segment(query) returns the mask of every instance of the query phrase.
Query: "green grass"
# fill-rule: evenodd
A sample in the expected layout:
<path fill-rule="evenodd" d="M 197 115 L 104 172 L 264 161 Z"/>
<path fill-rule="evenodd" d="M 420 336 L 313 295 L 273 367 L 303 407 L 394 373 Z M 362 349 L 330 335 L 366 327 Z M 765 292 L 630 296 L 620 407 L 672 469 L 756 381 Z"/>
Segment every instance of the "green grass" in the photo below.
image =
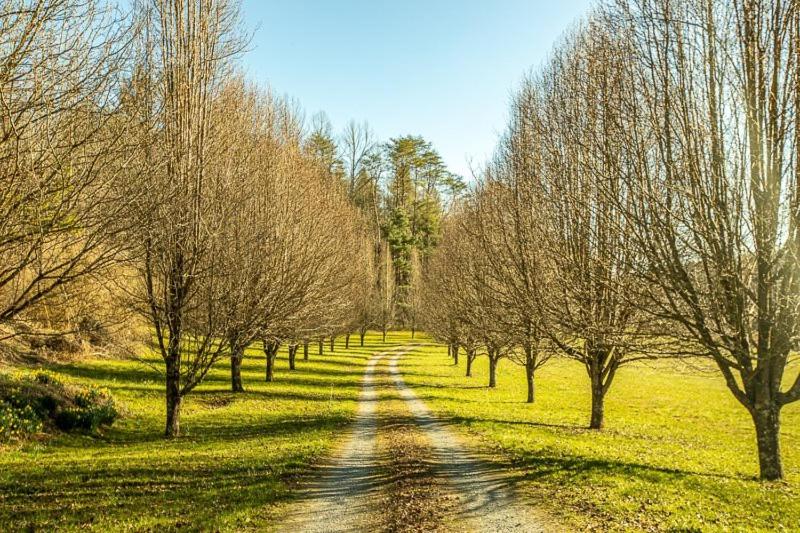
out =
<path fill-rule="evenodd" d="M 405 378 L 432 410 L 472 437 L 477 445 L 495 453 L 511 470 L 509 481 L 570 527 L 629 530 L 732 531 L 800 531 L 800 404 L 791 404 L 783 410 L 782 446 L 787 482 L 766 485 L 754 479 L 758 471 L 754 432 L 748 413 L 732 398 L 718 373 L 693 370 L 671 361 L 623 368 L 611 388 L 606 405 L 606 429 L 599 432 L 587 430 L 590 402 L 588 378 L 579 363 L 561 359 L 552 361 L 537 374 L 537 399 L 534 405 L 525 404 L 526 389 L 523 369 L 504 359 L 499 365 L 497 390 L 487 389 L 488 363 L 484 357 L 475 362 L 472 379 L 464 377 L 464 360 L 455 368 L 444 347 L 430 345 L 403 360 Z"/>
<path fill-rule="evenodd" d="M 289 372 L 284 349 L 279 355 L 275 383 L 264 383 L 264 360 L 260 350 L 250 350 L 243 364 L 244 394 L 229 393 L 229 362 L 221 361 L 210 373 L 204 383 L 184 399 L 181 424 L 184 437 L 169 441 L 162 438 L 164 419 L 164 386 L 160 373 L 140 362 L 108 359 L 93 360 L 49 368 L 64 380 L 108 387 L 127 414 L 101 437 L 63 436 L 0 450 L 0 530 L 94 529 L 99 531 L 187 529 L 208 530 L 240 530 L 268 528 L 276 517 L 276 504 L 290 500 L 292 479 L 330 449 L 352 421 L 363 367 L 370 354 L 397 343 L 400 336 L 391 334 L 385 346 L 378 335 L 368 335 L 365 348 L 359 348 L 357 336 L 352 339 L 350 351 L 343 351 L 343 338 L 338 339 L 336 354 L 318 356 L 316 344 L 311 346 L 309 363 L 302 360 L 302 349 L 298 350 L 297 371 Z"/>
<path fill-rule="evenodd" d="M 572 361 L 554 360 L 537 374 L 537 404 L 526 405 L 523 369 L 505 360 L 500 363 L 497 390 L 487 389 L 487 360 L 476 361 L 473 378 L 463 378 L 464 364 L 454 368 L 443 346 L 426 346 L 401 361 L 406 380 L 430 407 L 509 468 L 509 484 L 530 495 L 568 528 L 749 531 L 800 530 L 800 403 L 783 410 L 783 452 L 787 482 L 766 485 L 755 480 L 757 465 L 753 429 L 747 413 L 733 399 L 716 372 L 702 373 L 670 362 L 623 368 L 609 392 L 606 411 L 607 428 L 600 432 L 587 431 L 590 398 L 584 370 Z M 410 341 L 408 334 L 393 334 L 385 346 L 378 335 L 368 335 L 367 346 L 344 352 L 341 337 L 335 355 L 318 356 L 313 344 L 309 363 L 298 357 L 298 371 L 288 372 L 285 352 L 280 352 L 275 383 L 263 383 L 263 357 L 258 349 L 249 352 L 244 364 L 245 394 L 229 393 L 228 363 L 223 360 L 184 402 L 181 439 L 163 440 L 163 380 L 158 372 L 139 362 L 103 358 L 50 368 L 64 380 L 108 387 L 125 410 L 125 416 L 101 437 L 65 435 L 0 450 L 0 530 L 51 529 L 138 530 L 198 529 L 207 530 L 253 530 L 269 528 L 291 502 L 293 481 L 345 434 L 354 414 L 362 368 L 371 353 Z"/>

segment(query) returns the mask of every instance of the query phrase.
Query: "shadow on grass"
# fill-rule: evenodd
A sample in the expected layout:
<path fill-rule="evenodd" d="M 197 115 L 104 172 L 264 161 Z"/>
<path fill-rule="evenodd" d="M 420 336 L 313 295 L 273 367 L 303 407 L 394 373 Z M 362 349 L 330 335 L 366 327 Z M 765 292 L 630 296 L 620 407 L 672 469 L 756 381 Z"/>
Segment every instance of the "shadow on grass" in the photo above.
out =
<path fill-rule="evenodd" d="M 524 473 L 520 475 L 520 480 L 540 480 L 550 477 L 558 477 L 569 483 L 576 482 L 581 479 L 607 479 L 614 476 L 628 478 L 633 478 L 650 483 L 670 483 L 689 480 L 693 478 L 710 478 L 724 480 L 741 480 L 751 481 L 756 478 L 749 476 L 724 474 L 720 473 L 696 471 L 650 465 L 641 463 L 590 458 L 575 456 L 542 455 L 528 453 L 513 460 L 513 466 L 524 469 Z"/>
<path fill-rule="evenodd" d="M 113 386 L 121 382 L 150 382 L 154 381 L 159 382 L 163 380 L 163 374 L 157 370 L 144 364 L 136 364 L 135 362 L 126 367 L 116 366 L 111 367 L 105 366 L 65 364 L 47 366 L 48 369 L 71 377 L 101 381 L 104 386 L 107 386 L 110 380 Z"/>
<path fill-rule="evenodd" d="M 539 452 L 523 451 L 513 451 L 513 458 L 504 465 L 524 470 L 519 476 L 519 480 L 538 480 L 549 477 L 556 477 L 575 482 L 577 478 L 587 478 L 604 479 L 610 476 L 619 476 L 651 482 L 662 482 L 665 476 L 674 481 L 696 477 L 736 480 L 754 480 L 752 476 L 735 475 L 665 467 L 656 465 L 617 460 L 592 458 L 553 452 L 552 447 Z M 568 424 L 558 424 L 530 421 L 521 421 L 497 419 L 486 419 L 463 417 L 449 417 L 442 420 L 442 424 L 458 427 L 468 426 L 474 423 L 492 423 L 504 425 L 536 427 L 574 434 L 595 435 L 596 431 L 582 425 Z"/>
<path fill-rule="evenodd" d="M 11 530 L 56 526 L 61 527 L 88 526 L 99 520 L 118 525 L 144 517 L 155 520 L 152 524 L 165 524 L 174 527 L 208 524 L 211 530 L 227 514 L 239 514 L 289 498 L 284 480 L 308 468 L 309 451 L 300 446 L 283 446 L 260 453 L 248 453 L 278 442 L 301 442 L 311 434 L 339 430 L 351 423 L 349 417 L 338 415 L 304 419 L 276 420 L 233 426 L 220 426 L 217 419 L 190 420 L 191 435 L 165 442 L 160 433 L 150 432 L 109 436 L 122 439 L 103 442 L 74 442 L 86 453 L 78 460 L 49 462 L 44 469 L 34 462 L 17 464 L 1 478 L 0 492 L 3 496 L 0 508 L 0 523 Z M 128 448 L 143 443 L 155 443 L 142 454 L 140 448 Z M 214 445 L 213 457 L 208 456 L 208 445 Z M 240 456 L 237 450 L 250 450 Z"/>
<path fill-rule="evenodd" d="M 197 401 L 210 408 L 223 408 L 236 402 L 250 399 L 267 400 L 294 400 L 306 402 L 316 402 L 343 401 L 349 400 L 355 402 L 357 398 L 355 392 L 359 389 L 358 385 L 337 386 L 333 387 L 334 394 L 332 399 L 330 389 L 317 389 L 304 392 L 297 392 L 282 390 L 249 389 L 242 393 L 232 393 L 229 389 L 225 390 L 206 389 L 193 391 L 187 398 Z M 353 390 L 352 397 L 342 398 L 342 389 Z M 215 405 L 213 400 L 222 400 L 222 405 Z"/>
<path fill-rule="evenodd" d="M 188 411 L 181 424 L 188 435 L 169 441 L 162 439 L 161 413 L 155 418 L 148 411 L 96 439 L 67 437 L 58 439 L 44 454 L 23 452 L 23 456 L 3 464 L 0 485 L 0 530 L 15 530 L 76 528 L 158 530 L 183 528 L 208 530 L 254 528 L 237 520 L 237 516 L 263 520 L 271 504 L 289 498 L 287 479 L 307 470 L 329 439 L 321 437 L 344 431 L 353 420 L 348 414 L 316 408 L 329 400 L 331 384 L 337 392 L 355 393 L 360 387 L 364 363 L 374 352 L 391 350 L 401 343 L 390 343 L 335 351 L 334 357 L 311 355 L 315 368 L 303 368 L 302 351 L 298 356 L 298 371 L 278 367 L 275 384 L 262 383 L 242 395 L 230 393 L 223 359 L 200 388 L 187 396 L 212 409 Z M 49 368 L 63 375 L 93 381 L 117 390 L 139 390 L 160 400 L 163 396 L 163 374 L 143 364 L 99 364 L 54 365 Z M 288 415 L 269 411 L 231 411 L 220 417 L 216 409 L 237 403 L 239 399 L 288 400 L 308 403 L 308 409 Z M 257 353 L 248 355 L 245 361 L 245 386 L 264 371 Z"/>
<path fill-rule="evenodd" d="M 474 384 L 464 385 L 454 384 L 450 385 L 446 384 L 429 384 L 417 385 L 411 384 L 411 386 L 416 389 L 430 388 L 433 389 L 457 389 L 462 390 L 485 389 L 489 389 L 488 384 L 479 384 Z M 408 372 L 404 372 L 404 374 L 412 374 L 414 373 Z M 420 375 L 428 375 L 426 374 L 417 374 Z"/>
<path fill-rule="evenodd" d="M 572 433 L 576 432 L 590 434 L 596 433 L 596 430 L 590 430 L 586 425 L 570 424 L 559 424 L 531 421 L 509 420 L 489 418 L 466 417 L 452 416 L 443 419 L 445 423 L 452 425 L 458 425 L 462 426 L 477 423 L 493 423 L 507 425 L 516 425 L 532 427 L 537 427 L 568 431 Z"/>
<path fill-rule="evenodd" d="M 162 373 L 144 365 L 132 367 L 105 367 L 74 365 L 58 365 L 48 367 L 58 373 L 72 377 L 96 381 L 105 386 L 130 390 L 143 390 L 152 391 L 152 388 L 138 387 L 135 384 L 148 383 L 162 384 L 164 378 Z M 357 386 L 363 372 L 362 366 L 352 365 L 352 370 L 342 370 L 335 368 L 303 368 L 300 364 L 294 372 L 282 367 L 276 370 L 276 383 L 313 386 L 330 385 L 331 379 L 342 378 L 351 378 L 333 381 L 336 386 Z M 263 371 L 263 367 L 256 364 L 244 364 L 243 369 L 245 383 L 266 383 L 260 375 Z M 218 367 L 203 380 L 203 386 L 222 384 L 229 385 L 231 378 Z"/>
<path fill-rule="evenodd" d="M 295 370 L 290 370 L 285 367 L 279 367 L 275 369 L 276 380 L 293 376 L 314 375 L 331 377 L 338 376 L 361 376 L 363 372 L 363 367 L 359 366 L 352 366 L 350 370 L 344 370 L 325 367 L 308 368 L 298 365 Z M 263 365 L 243 365 L 242 369 L 244 379 L 253 378 L 257 376 L 263 380 L 265 375 L 265 370 Z M 230 377 L 226 374 L 221 375 L 216 373 L 209 374 L 204 382 L 229 381 Z"/>

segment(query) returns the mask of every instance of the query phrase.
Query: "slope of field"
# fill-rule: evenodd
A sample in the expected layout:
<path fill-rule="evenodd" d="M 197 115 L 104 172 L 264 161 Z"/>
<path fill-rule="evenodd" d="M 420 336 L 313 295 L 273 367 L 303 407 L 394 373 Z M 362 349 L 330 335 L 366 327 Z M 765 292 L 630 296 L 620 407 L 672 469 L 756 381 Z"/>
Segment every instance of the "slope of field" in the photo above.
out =
<path fill-rule="evenodd" d="M 365 362 L 374 351 L 395 345 L 400 336 L 392 334 L 384 345 L 378 335 L 370 335 L 362 349 L 354 335 L 350 351 L 344 351 L 341 337 L 334 354 L 317 355 L 317 345 L 310 346 L 311 361 L 305 362 L 299 349 L 296 371 L 289 372 L 284 350 L 279 354 L 275 383 L 264 383 L 263 355 L 256 349 L 249 351 L 242 367 L 246 394 L 230 394 L 228 361 L 220 361 L 202 385 L 184 400 L 182 423 L 183 437 L 169 442 L 162 438 L 164 415 L 164 386 L 158 370 L 159 359 L 152 358 L 153 369 L 137 361 L 97 360 L 50 368 L 65 380 L 108 387 L 127 414 L 101 437 L 67 436 L 0 450 L 0 530 L 95 529 L 99 531 L 130 529 L 162 530 L 182 527 L 205 530 L 232 530 L 263 529 L 275 521 L 275 502 L 290 501 L 292 479 L 326 453 L 352 420 Z"/>
<path fill-rule="evenodd" d="M 790 405 L 783 410 L 782 445 L 787 482 L 764 484 L 754 479 L 758 471 L 754 432 L 748 413 L 736 403 L 717 374 L 666 362 L 622 368 L 611 389 L 606 404 L 606 429 L 599 432 L 587 430 L 590 406 L 588 377 L 580 365 L 570 361 L 553 360 L 538 372 L 536 404 L 525 404 L 525 381 L 522 368 L 504 359 L 499 365 L 497 390 L 487 389 L 488 364 L 484 357 L 475 362 L 472 378 L 464 378 L 464 362 L 454 367 L 444 346 L 430 345 L 402 360 L 403 377 L 434 412 L 474 439 L 474 444 L 493 451 L 512 471 L 514 488 L 535 498 L 550 513 L 579 529 L 743 531 L 800 530 L 800 404 Z"/>

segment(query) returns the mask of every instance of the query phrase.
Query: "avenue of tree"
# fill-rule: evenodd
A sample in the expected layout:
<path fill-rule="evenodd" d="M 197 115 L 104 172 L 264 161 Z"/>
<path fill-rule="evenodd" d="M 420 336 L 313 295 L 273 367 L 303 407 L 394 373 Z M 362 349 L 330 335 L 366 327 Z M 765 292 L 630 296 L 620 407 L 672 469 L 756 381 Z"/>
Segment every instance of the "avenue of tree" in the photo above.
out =
<path fill-rule="evenodd" d="M 323 340 L 358 332 L 362 344 L 367 328 L 413 327 L 420 269 L 435 245 L 444 205 L 464 187 L 459 177 L 449 173 L 435 149 L 421 137 L 405 136 L 380 144 L 366 124 L 351 123 L 337 136 L 323 114 L 306 121 L 296 104 L 250 84 L 239 72 L 237 59 L 249 44 L 239 19 L 239 4 L 232 0 L 137 0 L 127 14 L 101 0 L 8 0 L 0 11 L 0 91 L 2 120 L 0 210 L 0 320 L 7 336 L 26 329 L 31 319 L 54 329 L 87 334 L 103 325 L 96 311 L 74 302 L 89 301 L 95 285 L 112 286 L 112 299 L 124 301 L 125 321 L 142 317 L 164 362 L 167 437 L 180 434 L 180 404 L 219 359 L 230 358 L 232 391 L 242 391 L 241 367 L 244 350 L 253 345 L 264 348 L 266 381 L 272 380 L 279 346 L 288 345 L 292 369 L 299 349 L 307 359 L 311 342 L 324 352 Z"/>
<path fill-rule="evenodd" d="M 656 358 L 706 358 L 753 419 L 762 480 L 781 479 L 780 412 L 785 405 L 800 400 L 800 165 L 800 10 L 795 2 L 779 0 L 606 0 L 560 42 L 542 68 L 526 76 L 513 99 L 509 123 L 495 154 L 468 189 L 425 138 L 407 135 L 380 142 L 366 123 L 350 122 L 338 134 L 322 113 L 307 120 L 297 105 L 247 81 L 237 60 L 249 45 L 235 0 L 135 0 L 126 13 L 102 0 L 3 0 L 0 7 L 0 335 L 7 339 L 36 325 L 71 334 L 91 334 L 109 322 L 138 324 L 163 362 L 167 437 L 179 436 L 181 403 L 218 361 L 230 362 L 232 391 L 244 391 L 241 367 L 246 348 L 263 350 L 265 380 L 272 381 L 279 347 L 288 347 L 290 369 L 343 337 L 396 328 L 426 331 L 448 346 L 457 365 L 462 353 L 468 375 L 477 356 L 489 358 L 489 387 L 495 387 L 497 362 L 508 358 L 524 368 L 529 402 L 536 401 L 535 372 L 555 356 L 577 360 L 590 380 L 592 430 L 604 427 L 604 401 L 621 366 Z M 100 292 L 117 304 L 102 314 L 92 298 Z"/>
<path fill-rule="evenodd" d="M 800 130 L 796 125 L 800 99 L 800 12 L 796 3 L 770 0 L 621 0 L 605 3 L 560 43 L 545 66 L 525 79 L 514 100 L 510 123 L 494 160 L 445 226 L 442 243 L 431 259 L 423 288 L 426 329 L 450 345 L 456 357 L 460 347 L 467 352 L 467 373 L 477 352 L 490 358 L 490 387 L 494 385 L 494 369 L 498 358 L 510 357 L 526 367 L 529 403 L 534 401 L 534 372 L 554 354 L 578 360 L 585 369 L 592 389 L 591 429 L 603 427 L 605 398 L 620 367 L 638 360 L 665 357 L 703 357 L 712 361 L 734 397 L 750 413 L 756 432 L 761 479 L 783 478 L 780 447 L 780 410 L 800 398 L 800 372 L 794 362 L 800 336 Z"/>

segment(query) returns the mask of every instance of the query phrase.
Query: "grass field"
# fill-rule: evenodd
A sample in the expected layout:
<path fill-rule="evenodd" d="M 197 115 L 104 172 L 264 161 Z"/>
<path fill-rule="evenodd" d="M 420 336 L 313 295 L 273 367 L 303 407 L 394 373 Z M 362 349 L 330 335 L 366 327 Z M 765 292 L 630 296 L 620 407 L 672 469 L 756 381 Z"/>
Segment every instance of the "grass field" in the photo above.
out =
<path fill-rule="evenodd" d="M 554 359 L 537 374 L 537 399 L 534 405 L 525 404 L 525 380 L 522 368 L 504 359 L 499 365 L 497 390 L 487 389 L 488 364 L 485 358 L 475 362 L 472 379 L 463 377 L 464 363 L 455 368 L 444 347 L 428 346 L 403 360 L 405 378 L 432 410 L 472 436 L 475 444 L 493 452 L 514 471 L 513 484 L 536 500 L 555 517 L 576 528 L 700 531 L 800 531 L 800 405 L 794 403 L 783 410 L 782 444 L 787 483 L 763 484 L 754 479 L 758 471 L 754 432 L 749 415 L 735 401 L 716 372 L 703 373 L 667 363 L 622 368 L 609 393 L 606 408 L 606 428 L 600 432 L 586 430 L 590 411 L 588 378 L 578 363 Z"/>
<path fill-rule="evenodd" d="M 568 528 L 707 531 L 800 530 L 800 404 L 784 409 L 782 442 L 787 482 L 767 485 L 756 481 L 757 466 L 753 430 L 746 412 L 734 401 L 715 372 L 704 373 L 667 363 L 622 369 L 608 396 L 605 429 L 599 433 L 585 429 L 589 412 L 588 384 L 583 370 L 573 362 L 555 359 L 537 375 L 537 403 L 526 405 L 523 369 L 505 360 L 500 363 L 497 390 L 487 389 L 487 361 L 477 360 L 472 378 L 463 378 L 464 366 L 454 367 L 444 347 L 429 344 L 400 360 L 406 381 L 433 410 L 466 435 L 468 441 L 497 457 L 498 463 L 510 470 L 509 481 Z M 298 371 L 288 372 L 285 353 L 280 353 L 275 383 L 263 382 L 263 357 L 258 349 L 249 352 L 243 367 L 247 393 L 235 395 L 229 392 L 228 363 L 223 360 L 184 402 L 182 424 L 185 436 L 173 441 L 163 440 L 163 384 L 158 372 L 139 362 L 103 358 L 50 368 L 64 380 L 106 386 L 125 409 L 125 416 L 101 437 L 61 436 L 0 450 L 0 530 L 92 529 L 97 530 L 261 530 L 275 523 L 291 500 L 293 481 L 343 436 L 354 414 L 360 379 L 369 354 L 410 341 L 407 333 L 394 333 L 385 346 L 377 335 L 367 336 L 367 346 L 344 351 L 340 342 L 334 355 L 317 356 L 313 345 L 309 363 L 298 359 Z"/>
<path fill-rule="evenodd" d="M 100 438 L 65 436 L 0 451 L 0 531 L 35 529 L 160 530 L 184 527 L 206 530 L 245 530 L 266 528 L 275 518 L 275 504 L 289 499 L 293 475 L 303 471 L 330 448 L 352 419 L 364 364 L 371 353 L 384 347 L 378 335 L 370 335 L 364 348 L 357 347 L 357 337 L 347 353 L 339 341 L 335 355 L 318 356 L 315 344 L 311 348 L 311 362 L 302 361 L 302 348 L 298 356 L 298 371 L 288 372 L 285 351 L 279 354 L 275 383 L 264 383 L 263 357 L 258 349 L 248 352 L 243 366 L 246 394 L 229 393 L 229 362 L 221 361 L 204 383 L 184 400 L 182 419 L 184 437 L 169 442 L 162 438 L 164 418 L 163 383 L 158 372 L 139 362 L 104 359 L 53 367 L 53 371 L 65 380 L 108 387 L 127 414 Z M 390 335 L 388 345 L 396 344 L 399 335 Z"/>

